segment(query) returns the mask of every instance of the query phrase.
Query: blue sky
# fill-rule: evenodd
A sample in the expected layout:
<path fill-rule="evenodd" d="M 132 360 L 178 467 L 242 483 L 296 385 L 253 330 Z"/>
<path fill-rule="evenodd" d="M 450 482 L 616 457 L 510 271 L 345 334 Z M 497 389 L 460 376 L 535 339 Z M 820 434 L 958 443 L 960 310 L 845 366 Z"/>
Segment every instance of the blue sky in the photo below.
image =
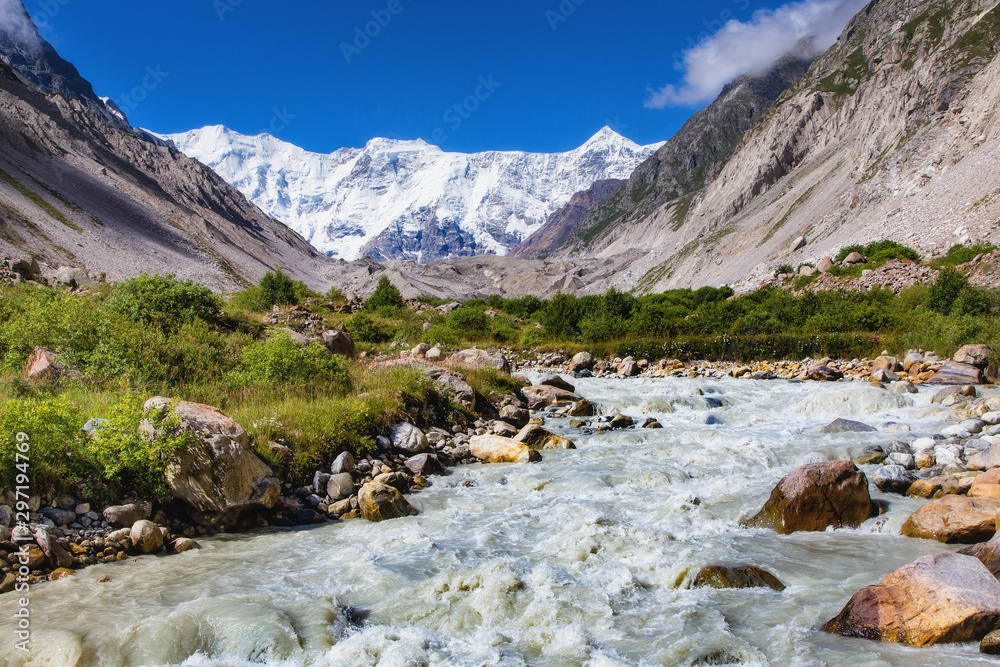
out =
<path fill-rule="evenodd" d="M 169 3 L 114 0 L 24 0 L 44 36 L 93 83 L 97 92 L 122 104 L 133 124 L 161 132 L 175 132 L 218 123 L 250 135 L 265 131 L 311 150 L 328 152 L 344 146 L 361 146 L 374 136 L 407 139 L 420 137 L 454 151 L 509 149 L 551 152 L 577 147 L 605 124 L 643 144 L 667 139 L 751 56 L 773 41 L 765 28 L 785 36 L 788 20 L 840 30 L 846 19 L 814 13 L 844 0 L 804 0 L 791 20 L 769 10 L 781 4 L 747 0 L 703 0 L 697 3 L 626 0 L 306 0 L 281 3 L 258 0 L 173 0 Z"/>

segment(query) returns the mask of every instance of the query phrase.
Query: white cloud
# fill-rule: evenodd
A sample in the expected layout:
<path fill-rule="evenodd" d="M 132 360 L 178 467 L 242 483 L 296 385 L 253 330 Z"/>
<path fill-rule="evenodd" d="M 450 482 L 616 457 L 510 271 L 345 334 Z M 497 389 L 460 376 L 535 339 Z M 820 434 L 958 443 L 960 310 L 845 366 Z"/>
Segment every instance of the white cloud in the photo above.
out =
<path fill-rule="evenodd" d="M 36 46 L 39 42 L 38 34 L 36 29 L 23 5 L 22 0 L 0 0 L 0 32 L 13 40 L 22 47 Z"/>
<path fill-rule="evenodd" d="M 821 53 L 834 44 L 848 22 L 870 0 L 805 0 L 770 9 L 758 10 L 748 22 L 731 20 L 715 33 L 684 53 L 682 68 L 684 72 L 683 83 L 649 90 L 650 96 L 644 104 L 649 108 L 696 105 L 714 99 L 726 84 L 742 74 L 765 72 L 783 56 L 799 49 L 805 44 L 812 48 L 812 56 Z"/>

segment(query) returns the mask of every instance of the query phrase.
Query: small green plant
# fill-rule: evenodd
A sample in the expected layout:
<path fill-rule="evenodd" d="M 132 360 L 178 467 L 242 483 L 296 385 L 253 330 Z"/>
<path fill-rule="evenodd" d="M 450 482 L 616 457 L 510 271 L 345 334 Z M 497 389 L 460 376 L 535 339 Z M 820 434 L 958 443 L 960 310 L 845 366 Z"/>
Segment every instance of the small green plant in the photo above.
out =
<path fill-rule="evenodd" d="M 948 315 L 961 294 L 965 290 L 969 287 L 968 279 L 954 267 L 946 267 L 941 270 L 928 295 L 926 304 L 929 309 L 943 315 Z"/>
<path fill-rule="evenodd" d="M 994 252 L 997 248 L 994 244 L 987 242 L 979 242 L 969 246 L 960 244 L 952 246 L 944 257 L 933 263 L 936 266 L 956 266 L 970 262 L 980 255 Z"/>
<path fill-rule="evenodd" d="M 279 268 L 275 271 L 268 272 L 261 278 L 259 286 L 266 296 L 271 305 L 293 305 L 300 303 L 300 294 L 306 290 L 304 284 L 301 285 L 286 275 Z"/>
<path fill-rule="evenodd" d="M 348 332 L 355 341 L 363 343 L 374 344 L 383 343 L 391 339 L 390 333 L 387 329 L 379 324 L 368 314 L 364 312 L 358 312 L 346 321 L 343 328 Z"/>
<path fill-rule="evenodd" d="M 793 267 L 788 264 L 781 264 L 775 270 L 774 275 L 775 279 L 781 275 L 792 274 L 795 272 Z"/>
<path fill-rule="evenodd" d="M 229 305 L 235 308 L 245 310 L 254 313 L 262 313 L 270 310 L 274 303 L 269 292 L 260 286 L 252 286 L 235 294 L 229 299 Z"/>

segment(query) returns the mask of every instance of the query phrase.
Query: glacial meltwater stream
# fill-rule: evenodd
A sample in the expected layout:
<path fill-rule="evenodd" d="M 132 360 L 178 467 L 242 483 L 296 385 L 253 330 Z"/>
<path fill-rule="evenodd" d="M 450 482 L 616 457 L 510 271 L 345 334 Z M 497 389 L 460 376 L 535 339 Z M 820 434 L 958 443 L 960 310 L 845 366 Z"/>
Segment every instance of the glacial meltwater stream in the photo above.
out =
<path fill-rule="evenodd" d="M 71 578 L 34 587 L 31 596 L 34 657 L 28 662 L 8 643 L 0 649 L 6 664 L 114 667 L 140 665 L 463 665 L 601 666 L 638 665 L 993 665 L 973 643 L 917 649 L 825 634 L 817 626 L 837 614 L 854 592 L 921 555 L 958 548 L 899 536 L 901 524 L 923 501 L 885 496 L 891 511 L 857 529 L 779 536 L 770 531 L 741 529 L 739 522 L 759 509 L 778 480 L 800 463 L 847 458 L 867 445 L 930 434 L 943 417 L 927 414 L 933 389 L 903 396 L 860 384 L 651 379 L 574 381 L 578 390 L 608 413 L 656 417 L 666 428 L 584 436 L 561 419 L 548 419 L 548 427 L 576 440 L 577 451 L 545 451 L 542 464 L 461 466 L 410 499 L 421 515 L 375 524 L 358 520 L 306 529 L 204 538 L 201 551 L 92 567 Z M 690 583 L 699 568 L 708 564 L 752 564 L 771 570 L 787 587 L 786 591 L 692 589 Z M 821 428 L 839 416 L 877 426 L 877 433 L 822 434 Z M 10 619 L 16 607 L 13 594 L 0 597 L 0 616 Z M 912 426 L 910 433 L 885 430 L 893 422 Z M 711 414 L 723 423 L 705 424 Z"/>

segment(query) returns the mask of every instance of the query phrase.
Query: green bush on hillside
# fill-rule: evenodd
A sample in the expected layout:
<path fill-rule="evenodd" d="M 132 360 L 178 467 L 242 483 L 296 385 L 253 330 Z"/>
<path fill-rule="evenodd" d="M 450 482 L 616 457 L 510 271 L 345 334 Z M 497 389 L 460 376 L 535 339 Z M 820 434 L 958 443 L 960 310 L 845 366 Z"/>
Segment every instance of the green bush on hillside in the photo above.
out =
<path fill-rule="evenodd" d="M 948 315 L 962 292 L 970 286 L 966 277 L 953 267 L 946 267 L 941 270 L 928 295 L 927 306 L 930 310 L 944 315 Z"/>
<path fill-rule="evenodd" d="M 393 285 L 387 276 L 383 275 L 380 279 L 373 294 L 364 302 L 364 310 L 371 312 L 375 311 L 382 312 L 386 312 L 401 309 L 405 307 L 404 301 L 399 290 Z"/>
<path fill-rule="evenodd" d="M 391 336 L 387 328 L 380 325 L 368 314 L 364 312 L 358 312 L 350 318 L 344 323 L 344 330 L 348 332 L 355 341 L 363 343 L 374 344 L 382 343 L 390 340 Z"/>
<path fill-rule="evenodd" d="M 303 282 L 294 280 L 285 274 L 278 268 L 276 271 L 266 273 L 261 279 L 259 286 L 266 296 L 271 305 L 296 305 L 302 302 L 312 294 Z"/>
<path fill-rule="evenodd" d="M 345 392 L 351 387 L 349 363 L 343 356 L 331 355 L 322 344 L 315 342 L 305 345 L 296 345 L 288 332 L 282 332 L 267 340 L 257 342 L 244 349 L 241 368 L 234 374 L 238 383 L 252 385 L 268 385 L 292 383 L 301 384 L 331 384 Z"/>
<path fill-rule="evenodd" d="M 866 257 L 868 265 L 880 266 L 892 260 L 900 259 L 920 262 L 920 256 L 915 250 L 891 240 L 882 240 L 870 243 L 866 246 L 856 245 L 850 245 L 840 249 L 835 259 L 838 264 L 843 262 L 850 254 L 856 252 Z"/>
<path fill-rule="evenodd" d="M 970 262 L 981 254 L 988 254 L 994 252 L 997 248 L 994 244 L 986 242 L 979 242 L 969 246 L 959 244 L 952 246 L 944 257 L 934 263 L 935 265 L 946 266 L 956 266 Z"/>
<path fill-rule="evenodd" d="M 168 330 L 193 320 L 201 320 L 212 323 L 217 321 L 222 308 L 222 300 L 209 289 L 190 280 L 180 281 L 169 275 L 165 276 L 144 274 L 139 277 L 123 281 L 114 286 L 105 303 L 105 310 L 109 313 L 122 315 L 128 318 Z"/>

